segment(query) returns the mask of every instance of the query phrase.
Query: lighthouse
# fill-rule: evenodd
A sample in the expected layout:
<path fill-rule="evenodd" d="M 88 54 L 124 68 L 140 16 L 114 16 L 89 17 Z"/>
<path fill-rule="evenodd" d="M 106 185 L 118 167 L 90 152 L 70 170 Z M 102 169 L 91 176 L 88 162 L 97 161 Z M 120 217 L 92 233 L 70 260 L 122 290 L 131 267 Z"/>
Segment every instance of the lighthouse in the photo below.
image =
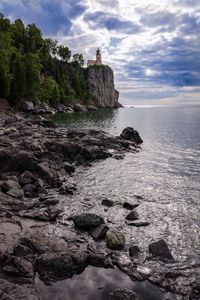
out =
<path fill-rule="evenodd" d="M 96 65 L 102 65 L 101 52 L 99 48 L 98 48 L 96 52 Z"/>
<path fill-rule="evenodd" d="M 99 48 L 96 50 L 96 60 L 88 60 L 87 65 L 87 66 L 96 65 L 102 65 L 102 61 L 101 52 Z"/>

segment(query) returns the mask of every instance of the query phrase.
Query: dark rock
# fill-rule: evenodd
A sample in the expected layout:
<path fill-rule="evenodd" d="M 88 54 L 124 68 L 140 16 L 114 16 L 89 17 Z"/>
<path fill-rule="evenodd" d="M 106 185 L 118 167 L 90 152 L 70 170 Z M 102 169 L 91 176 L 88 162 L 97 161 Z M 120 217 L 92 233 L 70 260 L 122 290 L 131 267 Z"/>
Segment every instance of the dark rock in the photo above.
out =
<path fill-rule="evenodd" d="M 166 259 L 173 260 L 172 254 L 171 253 L 168 247 L 168 246 L 164 240 L 159 240 L 155 242 L 154 242 L 149 245 L 149 250 L 152 254 L 154 257 L 158 257 Z"/>
<path fill-rule="evenodd" d="M 6 180 L 8 181 L 4 181 L 1 186 L 3 191 L 6 192 L 12 189 L 16 189 L 20 190 L 21 188 L 18 182 L 13 180 Z"/>
<path fill-rule="evenodd" d="M 98 108 L 94 106 L 90 105 L 91 106 L 87 106 L 87 110 L 90 111 L 94 111 L 98 110 Z"/>
<path fill-rule="evenodd" d="M 43 119 L 41 120 L 36 120 L 32 121 L 32 123 L 43 127 L 50 128 L 57 128 L 56 123 L 55 125 L 52 121 L 44 119 Z M 43 113 L 46 113 L 44 112 L 46 111 L 42 110 Z M 42 112 L 38 112 L 36 113 L 40 113 Z"/>
<path fill-rule="evenodd" d="M 40 175 L 46 179 L 52 179 L 57 177 L 57 173 L 53 168 L 49 168 L 51 167 L 47 164 L 49 163 L 44 162 L 42 164 L 41 162 L 38 166 L 39 171 Z"/>
<path fill-rule="evenodd" d="M 8 171 L 16 172 L 14 171 L 22 172 L 27 170 L 32 171 L 37 169 L 38 167 L 38 162 L 36 158 L 31 154 L 27 152 L 23 151 L 16 153 L 17 152 L 14 153 L 9 151 L 1 150 L 0 153 L 0 166 L 1 172 L 10 172 Z"/>
<path fill-rule="evenodd" d="M 107 231 L 106 235 L 107 243 L 108 248 L 119 250 L 122 250 L 124 248 L 125 244 L 125 238 L 123 234 L 119 231 L 115 229 L 109 229 L 111 230 Z"/>
<path fill-rule="evenodd" d="M 22 104 L 22 108 L 24 112 L 30 112 L 28 113 L 33 112 L 34 108 L 35 108 L 33 102 L 29 101 L 23 101 Z"/>
<path fill-rule="evenodd" d="M 103 238 L 108 230 L 109 230 L 109 227 L 104 224 L 101 224 L 99 225 L 90 231 L 91 236 L 96 240 L 99 240 Z"/>
<path fill-rule="evenodd" d="M 139 206 L 139 204 L 135 203 L 137 204 L 133 204 L 128 202 L 124 202 L 123 205 L 124 208 L 129 210 L 133 210 L 135 208 Z"/>
<path fill-rule="evenodd" d="M 26 171 L 19 177 L 19 181 L 22 186 L 29 184 L 34 183 L 36 179 L 32 173 L 28 171 Z"/>
<path fill-rule="evenodd" d="M 141 227 L 145 227 L 150 225 L 150 223 L 148 222 L 142 222 L 138 221 L 134 222 L 128 222 L 130 221 L 126 222 L 126 224 L 130 226 Z"/>
<path fill-rule="evenodd" d="M 41 279 L 46 283 L 50 283 L 52 281 L 64 279 L 72 277 L 72 275 L 83 270 L 86 267 L 87 263 L 87 256 L 85 253 L 79 252 L 77 253 L 73 252 L 63 252 L 59 253 L 51 253 L 39 255 L 41 256 L 36 259 L 36 270 L 39 274 Z"/>
<path fill-rule="evenodd" d="M 14 187 L 12 188 L 8 191 L 6 193 L 10 196 L 14 198 L 21 199 L 23 198 L 24 194 L 23 190 L 20 188 L 21 189 L 15 188 Z"/>
<path fill-rule="evenodd" d="M 60 188 L 59 190 L 60 194 L 64 194 L 73 195 L 74 193 L 77 189 L 76 184 L 72 183 L 65 183 L 67 184 L 63 184 Z"/>
<path fill-rule="evenodd" d="M 101 203 L 103 205 L 108 207 L 112 207 L 114 205 L 114 201 L 110 200 L 106 198 L 107 199 L 103 199 Z"/>
<path fill-rule="evenodd" d="M 32 193 L 35 191 L 36 191 L 37 187 L 33 184 L 26 184 L 23 188 L 24 192 L 27 193 L 25 192 Z"/>
<path fill-rule="evenodd" d="M 125 288 L 121 289 L 117 289 L 110 293 L 109 296 L 109 300 L 137 300 L 136 295 L 132 290 L 129 290 Z"/>
<path fill-rule="evenodd" d="M 132 220 L 130 221 L 134 220 L 137 220 L 139 217 L 138 213 L 136 211 L 132 210 L 126 217 L 126 220 Z"/>
<path fill-rule="evenodd" d="M 131 246 L 129 249 L 129 253 L 130 257 L 132 257 L 138 254 L 139 252 L 140 254 L 140 250 L 138 246 L 134 245 L 135 246 Z"/>
<path fill-rule="evenodd" d="M 77 215 L 72 217 L 72 219 L 74 223 L 76 226 L 84 229 L 88 229 L 92 227 L 95 227 L 101 224 L 103 224 L 105 223 L 103 218 L 102 217 L 95 214 L 89 213 L 82 213 L 84 214 Z"/>
<path fill-rule="evenodd" d="M 75 104 L 73 107 L 74 111 L 79 112 L 83 112 L 87 111 L 87 108 L 83 105 L 79 104 Z"/>
<path fill-rule="evenodd" d="M 124 129 L 121 134 L 120 137 L 126 140 L 129 140 L 136 143 L 136 144 L 140 144 L 144 142 L 143 141 L 140 136 L 138 132 L 131 127 L 128 127 Z"/>
<path fill-rule="evenodd" d="M 71 173 L 75 172 L 75 167 L 71 164 L 67 162 L 64 162 L 63 165 L 67 173 Z"/>

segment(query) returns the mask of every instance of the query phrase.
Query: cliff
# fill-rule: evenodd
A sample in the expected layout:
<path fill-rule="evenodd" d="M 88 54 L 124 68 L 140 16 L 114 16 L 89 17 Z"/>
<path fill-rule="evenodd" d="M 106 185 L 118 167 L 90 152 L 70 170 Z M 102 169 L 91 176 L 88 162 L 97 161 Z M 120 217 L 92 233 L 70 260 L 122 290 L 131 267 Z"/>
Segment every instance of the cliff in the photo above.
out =
<path fill-rule="evenodd" d="M 102 66 L 92 66 L 88 68 L 87 77 L 89 93 L 91 96 L 93 100 L 95 105 L 100 108 L 116 108 L 121 106 L 118 101 L 119 96 L 119 92 L 115 89 L 114 82 L 114 78 L 113 71 L 110 67 L 105 65 L 100 65 Z"/>

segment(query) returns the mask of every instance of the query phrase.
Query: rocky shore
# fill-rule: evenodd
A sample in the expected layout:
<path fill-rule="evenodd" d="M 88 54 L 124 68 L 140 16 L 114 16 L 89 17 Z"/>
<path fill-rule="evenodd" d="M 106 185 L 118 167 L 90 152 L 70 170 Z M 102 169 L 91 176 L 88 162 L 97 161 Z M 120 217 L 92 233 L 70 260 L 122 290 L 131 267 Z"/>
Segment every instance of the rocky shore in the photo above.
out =
<path fill-rule="evenodd" d="M 23 114 L 4 114 L 0 114 L 0 200 L 0 299 L 5 300 L 14 299 L 35 300 L 40 298 L 35 280 L 36 274 L 46 284 L 70 278 L 75 274 L 80 273 L 88 266 L 107 268 L 117 267 L 129 276 L 132 280 L 143 281 L 147 280 L 163 289 L 163 299 L 191 300 L 200 299 L 199 270 L 200 266 L 195 266 L 195 271 L 188 266 L 184 266 L 175 260 L 166 242 L 161 239 L 150 244 L 147 252 L 135 245 L 130 245 L 126 238 L 126 231 L 112 226 L 112 222 L 100 213 L 90 212 L 90 197 L 84 199 L 85 211 L 77 209 L 78 213 L 74 214 L 72 209 L 78 188 L 77 181 L 83 169 L 88 168 L 99 160 L 108 159 L 122 159 L 127 152 L 135 154 L 139 151 L 142 140 L 137 131 L 129 127 L 123 130 L 120 136 L 115 137 L 102 131 L 92 130 L 70 130 L 58 127 L 50 121 L 41 117 L 33 118 Z M 141 220 L 136 210 L 139 204 L 140 197 L 136 196 L 130 201 L 120 201 L 116 203 L 112 199 L 102 198 L 96 199 L 97 205 L 101 205 L 106 211 L 115 207 L 126 212 L 125 225 L 137 227 L 148 226 L 148 220 Z M 120 287 L 111 293 L 110 299 L 137 299 L 137 294 Z"/>

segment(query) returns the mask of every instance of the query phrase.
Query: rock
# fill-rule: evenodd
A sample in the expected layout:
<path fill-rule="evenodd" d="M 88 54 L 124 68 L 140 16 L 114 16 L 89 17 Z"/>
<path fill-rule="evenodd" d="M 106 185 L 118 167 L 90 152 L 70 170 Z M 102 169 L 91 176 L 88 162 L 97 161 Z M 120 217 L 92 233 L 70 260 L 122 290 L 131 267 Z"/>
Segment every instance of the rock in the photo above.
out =
<path fill-rule="evenodd" d="M 23 189 L 25 193 L 31 193 L 32 194 L 35 190 L 36 192 L 37 187 L 33 184 L 28 184 L 24 186 Z"/>
<path fill-rule="evenodd" d="M 164 259 L 174 260 L 172 255 L 168 247 L 168 246 L 165 241 L 161 239 L 162 240 L 159 240 L 150 244 L 149 247 L 149 251 L 151 252 L 154 257 L 158 257 Z"/>
<path fill-rule="evenodd" d="M 59 190 L 60 194 L 66 194 L 73 195 L 74 193 L 77 189 L 76 184 L 74 183 L 65 183 L 67 184 L 63 184 L 60 188 Z"/>
<path fill-rule="evenodd" d="M 125 288 L 121 289 L 117 289 L 110 293 L 109 296 L 109 300 L 137 300 L 136 295 L 132 290 L 129 290 Z"/>
<path fill-rule="evenodd" d="M 29 184 L 34 183 L 36 179 L 32 173 L 28 171 L 26 171 L 19 177 L 19 181 L 22 186 Z"/>
<path fill-rule="evenodd" d="M 108 107 L 112 108 L 116 107 L 116 106 L 118 102 L 119 94 L 117 90 L 115 90 L 114 83 L 114 77 L 112 69 L 108 66 L 103 65 L 101 66 L 95 66 L 88 68 L 87 76 L 88 84 L 88 91 L 94 101 L 95 106 L 100 108 L 104 107 Z"/>
<path fill-rule="evenodd" d="M 128 202 L 124 202 L 123 205 L 124 208 L 129 210 L 133 210 L 135 208 L 139 206 L 139 204 L 135 203 L 137 204 L 133 204 Z"/>
<path fill-rule="evenodd" d="M 49 168 L 51 167 L 47 164 L 49 163 L 44 162 L 42 164 L 41 162 L 38 166 L 39 171 L 40 175 L 46 179 L 50 179 L 57 178 L 57 173 L 53 168 Z"/>
<path fill-rule="evenodd" d="M 7 194 L 12 197 L 14 198 L 21 199 L 23 198 L 24 194 L 23 190 L 20 188 L 21 189 L 15 188 L 11 188 L 8 192 L 7 190 Z"/>
<path fill-rule="evenodd" d="M 74 111 L 79 112 L 83 112 L 87 111 L 87 108 L 83 105 L 79 104 L 75 104 L 73 107 Z"/>
<path fill-rule="evenodd" d="M 71 173 L 75 172 L 75 167 L 71 164 L 67 162 L 64 162 L 63 165 L 67 173 Z"/>
<path fill-rule="evenodd" d="M 6 180 L 8 181 L 4 181 L 2 184 L 2 189 L 5 193 L 6 192 L 12 189 L 16 189 L 20 190 L 21 188 L 18 182 L 17 182 L 13 180 Z"/>
<path fill-rule="evenodd" d="M 24 112 L 30 112 L 28 113 L 33 112 L 34 108 L 35 108 L 33 102 L 29 101 L 24 101 L 22 104 L 22 108 Z"/>
<path fill-rule="evenodd" d="M 128 127 L 124 129 L 120 135 L 120 137 L 126 140 L 129 140 L 136 143 L 136 144 L 140 144 L 144 142 L 143 141 L 140 136 L 138 132 L 131 127 Z"/>
<path fill-rule="evenodd" d="M 121 250 L 124 248 L 125 244 L 125 238 L 123 234 L 119 231 L 115 229 L 109 229 L 111 230 L 107 231 L 106 235 L 107 243 L 108 248 L 112 249 Z"/>
<path fill-rule="evenodd" d="M 32 171 L 37 169 L 38 167 L 38 162 L 36 158 L 31 154 L 27 152 L 23 151 L 16 152 L 10 151 L 0 150 L 0 170 L 6 172 L 12 171 L 13 172 L 17 171 L 18 172 L 22 172 L 27 170 Z"/>
<path fill-rule="evenodd" d="M 94 111 L 98 110 L 98 108 L 94 106 L 90 105 L 91 106 L 87 106 L 87 110 L 90 111 Z"/>
<path fill-rule="evenodd" d="M 102 200 L 101 204 L 108 207 L 112 207 L 114 205 L 114 201 L 110 200 L 106 198 Z"/>
<path fill-rule="evenodd" d="M 139 217 L 138 213 L 136 211 L 132 210 L 126 217 L 126 220 L 132 220 L 130 221 L 134 220 L 137 220 Z"/>
<path fill-rule="evenodd" d="M 138 221 L 134 222 L 128 222 L 130 221 L 126 222 L 126 224 L 130 226 L 141 227 L 145 227 L 150 225 L 150 223 L 148 222 L 142 222 Z"/>
<path fill-rule="evenodd" d="M 38 185 L 40 188 L 43 188 L 45 185 L 44 181 L 40 178 L 37 179 Z"/>
<path fill-rule="evenodd" d="M 39 274 L 41 279 L 46 283 L 50 283 L 52 281 L 70 278 L 77 272 L 79 272 L 85 268 L 87 264 L 87 256 L 85 253 L 79 252 L 78 253 L 74 252 L 62 252 L 60 253 L 53 253 L 43 254 L 39 256 L 36 260 L 36 270 Z"/>
<path fill-rule="evenodd" d="M 138 254 L 139 252 L 140 254 L 140 250 L 138 246 L 134 245 L 135 246 L 131 246 L 129 249 L 129 253 L 130 257 L 132 257 Z"/>
<path fill-rule="evenodd" d="M 80 228 L 87 229 L 92 228 L 90 227 L 95 227 L 101 224 L 103 224 L 105 223 L 103 218 L 102 217 L 95 214 L 89 213 L 82 213 L 84 214 L 77 215 L 72 217 L 72 219 L 75 225 Z"/>
<path fill-rule="evenodd" d="M 109 227 L 104 224 L 101 224 L 99 225 L 90 231 L 91 236 L 96 240 L 99 240 L 103 238 L 108 230 L 109 230 Z"/>

